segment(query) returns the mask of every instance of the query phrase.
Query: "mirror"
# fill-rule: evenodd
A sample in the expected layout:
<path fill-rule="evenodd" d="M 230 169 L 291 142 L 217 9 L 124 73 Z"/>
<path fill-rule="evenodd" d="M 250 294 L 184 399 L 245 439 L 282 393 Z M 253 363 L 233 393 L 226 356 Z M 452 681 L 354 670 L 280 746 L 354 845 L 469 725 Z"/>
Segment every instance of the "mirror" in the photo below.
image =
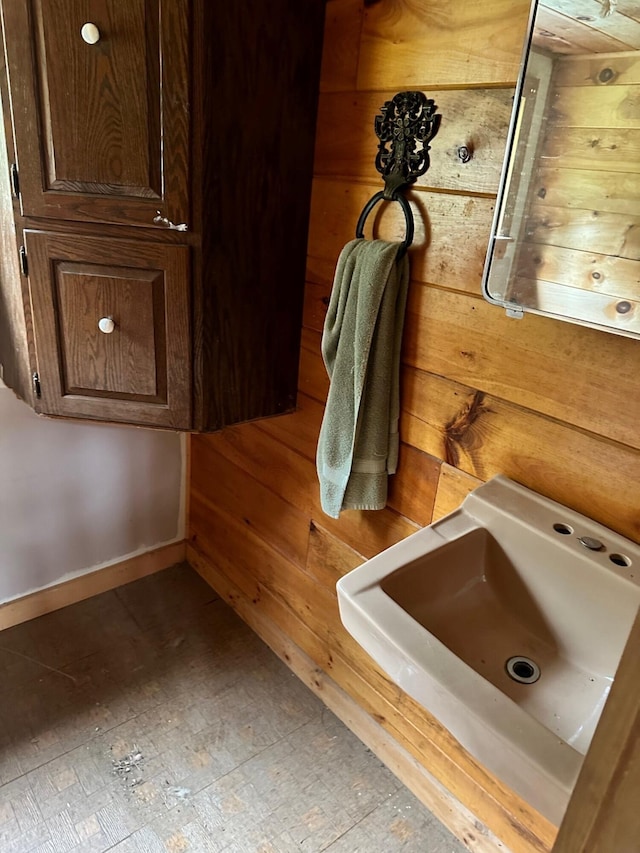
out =
<path fill-rule="evenodd" d="M 640 0 L 544 0 L 533 4 L 528 37 L 515 99 L 506 155 L 483 281 L 483 293 L 490 302 L 503 306 L 509 315 L 517 318 L 530 311 L 640 339 Z"/>

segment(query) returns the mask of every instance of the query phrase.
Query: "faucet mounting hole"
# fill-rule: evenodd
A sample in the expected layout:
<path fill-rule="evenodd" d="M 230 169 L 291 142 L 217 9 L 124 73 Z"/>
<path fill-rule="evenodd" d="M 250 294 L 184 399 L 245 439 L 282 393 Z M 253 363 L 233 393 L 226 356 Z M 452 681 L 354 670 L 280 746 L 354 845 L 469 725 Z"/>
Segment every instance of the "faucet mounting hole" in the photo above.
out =
<path fill-rule="evenodd" d="M 614 553 L 609 556 L 610 561 L 619 566 L 625 567 L 629 567 L 632 563 L 631 559 L 625 555 Z"/>
<path fill-rule="evenodd" d="M 553 525 L 553 529 L 558 533 L 564 535 L 569 535 L 573 533 L 573 528 L 568 525 L 564 523 L 557 523 Z"/>

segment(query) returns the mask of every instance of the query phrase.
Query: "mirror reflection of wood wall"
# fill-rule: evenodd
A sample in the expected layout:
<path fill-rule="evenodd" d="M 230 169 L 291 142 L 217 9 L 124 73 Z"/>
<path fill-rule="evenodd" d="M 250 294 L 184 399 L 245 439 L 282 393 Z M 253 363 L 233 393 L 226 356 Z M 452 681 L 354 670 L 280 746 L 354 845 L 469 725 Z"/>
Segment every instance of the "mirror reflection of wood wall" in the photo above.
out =
<path fill-rule="evenodd" d="M 554 0 L 539 6 L 534 28 L 533 45 L 554 59 L 545 124 L 529 191 L 528 214 L 515 273 L 508 295 L 509 300 L 554 313 L 563 313 L 599 324 L 617 323 L 623 318 L 640 332 L 640 29 L 640 2 L 633 0 Z M 585 289 L 595 295 L 588 303 L 581 295 Z"/>

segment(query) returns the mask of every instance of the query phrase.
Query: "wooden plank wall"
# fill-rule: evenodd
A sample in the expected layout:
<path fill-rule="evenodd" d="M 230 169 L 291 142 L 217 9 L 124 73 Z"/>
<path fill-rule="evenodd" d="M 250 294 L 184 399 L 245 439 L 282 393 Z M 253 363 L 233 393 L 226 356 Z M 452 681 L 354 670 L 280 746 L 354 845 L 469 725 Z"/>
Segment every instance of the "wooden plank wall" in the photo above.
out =
<path fill-rule="evenodd" d="M 470 489 L 499 472 L 589 515 L 640 542 L 640 402 L 638 392 L 639 342 L 535 316 L 516 322 L 481 298 L 480 284 L 528 9 L 528 0 L 490 0 L 481 4 L 427 0 L 329 0 L 307 267 L 306 304 L 300 361 L 299 410 L 294 414 L 192 438 L 190 556 L 201 569 L 208 566 L 220 592 L 254 625 L 270 622 L 317 665 L 317 689 L 328 675 L 515 852 L 549 851 L 557 831 L 475 762 L 439 723 L 390 682 L 340 626 L 335 593 L 335 580 L 357 564 L 457 506 Z M 376 146 L 372 120 L 380 105 L 397 91 L 414 87 L 434 98 L 444 118 L 432 148 L 432 168 L 410 195 L 417 224 L 403 358 L 400 469 L 393 481 L 388 508 L 378 512 L 345 512 L 337 521 L 322 515 L 313 458 L 328 385 L 320 354 L 321 331 L 337 255 L 351 237 L 364 202 L 382 186 L 373 165 Z M 405 222 L 396 205 L 387 205 L 370 224 L 378 237 L 401 238 Z M 474 152 L 471 161 L 462 165 L 456 150 L 464 144 Z"/>
<path fill-rule="evenodd" d="M 530 214 L 526 226 L 526 238 L 518 262 L 518 292 L 530 294 L 543 307 L 547 291 L 571 308 L 571 302 L 580 297 L 576 289 L 593 291 L 623 299 L 638 300 L 638 262 L 640 258 L 640 217 L 637 210 L 640 193 L 640 110 L 630 106 L 640 100 L 640 66 L 638 51 L 596 56 L 557 57 L 553 67 L 548 116 L 544 141 L 540 150 L 540 164 L 530 190 Z M 594 306 L 589 313 L 579 308 L 579 316 L 597 323 L 608 323 L 607 309 Z M 629 317 L 629 325 L 640 329 L 640 318 Z"/>

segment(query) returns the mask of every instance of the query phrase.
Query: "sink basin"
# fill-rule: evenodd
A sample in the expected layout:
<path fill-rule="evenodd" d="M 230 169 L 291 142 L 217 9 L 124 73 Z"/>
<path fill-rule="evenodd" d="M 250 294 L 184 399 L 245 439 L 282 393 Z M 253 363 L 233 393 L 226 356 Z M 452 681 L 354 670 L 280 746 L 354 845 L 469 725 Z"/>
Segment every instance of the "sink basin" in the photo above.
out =
<path fill-rule="evenodd" d="M 640 547 L 587 518 L 500 476 L 473 491 L 456 511 L 373 558 L 341 579 L 337 586 L 341 618 L 348 631 L 399 686 L 431 712 L 471 754 L 553 822 L 559 824 L 612 683 L 628 635 L 640 603 Z"/>

